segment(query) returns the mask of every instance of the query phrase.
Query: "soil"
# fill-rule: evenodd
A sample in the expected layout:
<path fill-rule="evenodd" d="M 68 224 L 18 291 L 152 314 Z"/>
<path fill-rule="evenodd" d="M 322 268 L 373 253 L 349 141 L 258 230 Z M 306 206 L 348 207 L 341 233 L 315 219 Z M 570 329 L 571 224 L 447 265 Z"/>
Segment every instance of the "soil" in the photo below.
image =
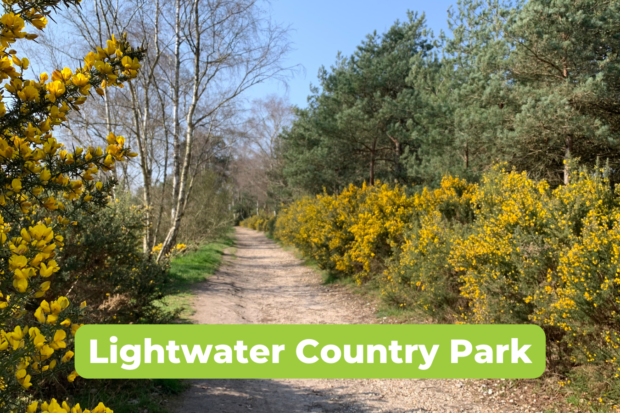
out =
<path fill-rule="evenodd" d="M 236 228 L 236 255 L 226 254 L 224 263 L 215 275 L 197 286 L 193 305 L 196 311 L 193 317 L 195 323 L 208 324 L 353 324 L 380 323 L 386 321 L 375 316 L 375 304 L 339 285 L 324 285 L 319 274 L 260 233 L 244 228 Z M 459 380 L 354 380 L 350 379 L 256 380 L 190 380 L 191 387 L 180 399 L 172 402 L 171 409 L 179 413 L 194 413 L 213 412 L 224 413 L 367 412 L 492 412 L 527 411 L 521 407 L 510 408 L 502 403 L 490 403 L 468 389 L 472 387 Z"/>

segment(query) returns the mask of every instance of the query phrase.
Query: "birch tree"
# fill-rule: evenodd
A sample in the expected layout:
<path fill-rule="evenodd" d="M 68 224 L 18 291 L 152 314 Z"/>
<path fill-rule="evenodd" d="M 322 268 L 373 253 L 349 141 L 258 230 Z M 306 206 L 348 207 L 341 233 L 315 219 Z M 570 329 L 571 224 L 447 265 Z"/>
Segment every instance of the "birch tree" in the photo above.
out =
<path fill-rule="evenodd" d="M 190 75 L 190 92 L 187 97 L 188 104 L 184 107 L 184 136 L 181 137 L 180 117 L 176 114 L 173 138 L 173 185 L 172 192 L 174 205 L 171 211 L 171 224 L 158 256 L 158 260 L 170 250 L 177 238 L 187 199 L 190 189 L 191 166 L 196 132 L 202 130 L 209 136 L 213 130 L 209 123 L 222 110 L 228 107 L 249 88 L 268 79 L 282 77 L 290 70 L 282 66 L 282 59 L 289 49 L 286 30 L 272 23 L 257 0 L 193 0 L 184 4 L 177 0 L 176 20 L 180 20 L 183 6 L 187 8 L 187 25 L 175 25 L 175 69 L 173 93 L 173 104 L 175 113 L 180 109 L 179 90 L 182 86 L 179 81 L 181 71 L 186 67 Z"/>
<path fill-rule="evenodd" d="M 48 58 L 69 61 L 80 55 L 76 51 L 99 43 L 99 39 L 126 34 L 132 42 L 144 45 L 148 52 L 139 76 L 131 86 L 115 93 L 105 93 L 104 98 L 84 110 L 96 116 L 74 117 L 69 133 L 76 141 L 104 139 L 110 132 L 122 130 L 139 154 L 137 162 L 121 171 L 124 188 L 138 190 L 144 208 L 145 230 L 143 246 L 145 253 L 150 253 L 159 239 L 164 241 L 157 260 L 167 253 L 176 240 L 195 179 L 216 152 L 230 147 L 238 134 L 230 133 L 230 125 L 241 111 L 244 92 L 258 83 L 275 78 L 284 80 L 290 69 L 281 66 L 282 58 L 288 50 L 287 30 L 273 23 L 264 9 L 264 2 L 256 0 L 130 0 L 122 2 L 111 0 L 85 0 L 80 11 L 63 22 L 80 34 L 82 42 L 78 44 L 63 44 L 62 36 L 50 37 L 45 43 Z M 153 192 L 156 184 L 163 197 L 155 204 Z M 170 185 L 170 196 L 164 199 L 163 194 L 167 193 Z M 163 217 L 167 210 L 170 217 Z"/>

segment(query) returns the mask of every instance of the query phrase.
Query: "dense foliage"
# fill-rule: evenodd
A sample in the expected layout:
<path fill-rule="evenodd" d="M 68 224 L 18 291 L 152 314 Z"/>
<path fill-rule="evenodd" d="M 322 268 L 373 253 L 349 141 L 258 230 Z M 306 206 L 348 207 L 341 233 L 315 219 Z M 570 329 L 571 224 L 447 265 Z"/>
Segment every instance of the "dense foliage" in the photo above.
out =
<path fill-rule="evenodd" d="M 372 34 L 362 43 L 351 57 L 338 56 L 336 64 L 329 70 L 322 68 L 319 74 L 321 90 L 316 89 L 310 99 L 308 109 L 297 110 L 297 119 L 283 137 L 285 145 L 285 173 L 293 186 L 303 188 L 312 192 L 321 192 L 324 187 L 330 192 L 347 187 L 350 182 L 360 184 L 366 179 L 372 184 L 375 179 L 392 180 L 402 180 L 407 176 L 399 158 L 414 145 L 407 125 L 415 108 L 411 103 L 414 99 L 414 90 L 406 80 L 411 68 L 410 61 L 415 55 L 425 56 L 432 44 L 423 37 L 424 19 L 410 13 L 408 21 L 396 24 L 384 35 Z"/>
<path fill-rule="evenodd" d="M 82 217 L 75 226 L 70 226 L 65 233 L 65 244 L 59 255 L 60 269 L 55 275 L 55 280 L 50 289 L 52 295 L 64 294 L 71 300 L 87 300 L 89 310 L 87 314 L 89 323 L 111 324 L 115 323 L 148 323 L 153 324 L 171 321 L 172 314 L 165 313 L 156 303 L 169 291 L 170 280 L 167 262 L 157 264 L 142 252 L 142 236 L 145 224 L 142 210 L 130 205 L 125 201 L 118 201 L 97 213 Z M 183 248 L 180 243 L 175 249 Z"/>
<path fill-rule="evenodd" d="M 461 323 L 532 323 L 542 326 L 547 336 L 549 371 L 573 378 L 587 376 L 590 384 L 606 403 L 619 402 L 620 390 L 616 385 L 620 366 L 620 320 L 618 311 L 620 303 L 620 193 L 611 189 L 607 172 L 602 170 L 570 172 L 570 184 L 552 189 L 547 181 L 535 181 L 523 173 L 496 168 L 484 175 L 480 184 L 474 184 L 449 176 L 444 177 L 438 190 L 422 190 L 408 197 L 404 188 L 385 185 L 350 187 L 339 195 L 308 197 L 293 203 L 280 213 L 275 224 L 275 236 L 284 243 L 294 245 L 306 256 L 315 259 L 320 267 L 340 277 L 353 277 L 360 283 L 371 279 L 380 286 L 384 299 L 392 305 L 421 312 L 434 321 Z M 267 228 L 266 217 L 258 217 L 245 222 L 256 228 Z"/>
<path fill-rule="evenodd" d="M 611 165 L 611 180 L 616 183 L 620 161 L 617 98 L 620 75 L 619 67 L 620 1 L 572 0 L 494 1 L 462 0 L 450 14 L 451 36 L 441 34 L 435 41 L 424 28 L 424 19 L 413 15 L 406 22 L 398 22 L 384 34 L 369 36 L 350 57 L 339 56 L 334 67 L 320 71 L 319 84 L 310 97 L 308 109 L 297 109 L 297 119 L 283 135 L 283 173 L 291 187 L 311 194 L 340 192 L 352 184 L 372 183 L 376 179 L 404 184 L 437 187 L 443 175 L 456 175 L 476 181 L 492 163 L 506 162 L 538 179 L 545 179 L 553 186 L 566 182 L 565 160 L 578 157 L 582 164 L 593 167 L 598 159 Z"/>

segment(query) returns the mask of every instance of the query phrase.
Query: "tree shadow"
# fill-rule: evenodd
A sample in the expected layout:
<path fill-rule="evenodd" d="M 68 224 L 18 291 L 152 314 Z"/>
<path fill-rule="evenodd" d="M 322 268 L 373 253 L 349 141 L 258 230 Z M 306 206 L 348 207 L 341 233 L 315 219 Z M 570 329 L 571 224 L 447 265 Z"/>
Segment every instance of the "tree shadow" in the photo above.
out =
<path fill-rule="evenodd" d="M 351 393 L 346 391 L 347 387 L 334 386 L 328 389 L 310 385 L 313 381 L 303 380 L 297 381 L 291 380 L 242 379 L 200 379 L 190 381 L 191 387 L 180 399 L 172 401 L 171 406 L 173 412 L 194 413 L 212 412 L 225 413 L 303 413 L 307 412 L 320 413 L 369 413 L 378 411 L 396 413 L 431 412 L 422 408 L 386 410 L 388 402 L 380 395 L 376 393 Z"/>

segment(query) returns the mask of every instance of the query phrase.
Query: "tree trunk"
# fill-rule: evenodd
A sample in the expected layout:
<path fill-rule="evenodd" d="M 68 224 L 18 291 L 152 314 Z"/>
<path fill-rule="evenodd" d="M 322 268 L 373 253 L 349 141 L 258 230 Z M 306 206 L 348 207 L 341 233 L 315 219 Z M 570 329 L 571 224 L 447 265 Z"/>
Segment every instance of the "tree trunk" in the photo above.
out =
<path fill-rule="evenodd" d="M 185 209 L 187 196 L 189 193 L 189 188 L 187 188 L 187 182 L 189 175 L 195 126 L 194 121 L 194 115 L 199 100 L 200 74 L 201 37 L 199 27 L 200 22 L 198 8 L 199 0 L 195 0 L 193 5 L 195 29 L 194 66 L 193 81 L 192 100 L 186 116 L 186 128 L 185 153 L 180 178 L 177 182 L 177 195 L 173 194 L 173 201 L 176 205 L 173 209 L 174 214 L 171 226 L 156 261 L 159 262 L 163 256 L 169 252 L 176 239 Z"/>
<path fill-rule="evenodd" d="M 165 141 L 163 177 L 161 192 L 161 196 L 158 215 L 156 224 L 152 239 L 151 250 L 156 245 L 159 234 L 163 213 L 165 202 L 166 191 L 167 183 L 168 175 L 167 177 L 168 167 L 168 156 L 169 138 L 168 129 L 166 123 L 166 119 L 165 102 L 162 97 L 160 90 L 156 88 L 161 106 L 163 126 L 164 126 L 164 133 Z"/>
<path fill-rule="evenodd" d="M 131 94 L 136 139 L 138 146 L 138 151 L 140 155 L 140 166 L 143 182 L 143 204 L 145 208 L 145 227 L 143 239 L 143 251 L 146 255 L 150 252 L 152 224 L 151 209 L 152 204 L 151 191 L 151 171 L 148 164 L 148 144 L 146 131 L 141 123 L 139 110 L 138 107 L 139 103 L 134 86 L 130 82 L 129 86 Z M 146 109 L 144 117 L 148 116 L 148 109 Z"/>
<path fill-rule="evenodd" d="M 174 83 L 172 88 L 173 122 L 173 171 L 172 194 L 173 204 L 171 210 L 171 221 L 174 222 L 177 212 L 175 202 L 178 198 L 181 175 L 180 164 L 180 140 L 179 136 L 180 132 L 179 107 L 180 103 L 179 97 L 180 91 L 180 73 L 181 59 L 180 55 L 181 39 L 181 25 L 180 21 L 181 7 L 180 0 L 175 0 L 175 40 L 174 63 Z"/>
<path fill-rule="evenodd" d="M 565 153 L 564 160 L 564 185 L 568 185 L 570 177 L 569 162 L 571 155 L 573 143 L 573 137 L 569 134 L 566 139 Z"/>
<path fill-rule="evenodd" d="M 376 138 L 373 142 L 371 151 L 370 168 L 369 184 L 370 186 L 374 186 L 375 176 L 375 172 L 376 144 Z"/>

